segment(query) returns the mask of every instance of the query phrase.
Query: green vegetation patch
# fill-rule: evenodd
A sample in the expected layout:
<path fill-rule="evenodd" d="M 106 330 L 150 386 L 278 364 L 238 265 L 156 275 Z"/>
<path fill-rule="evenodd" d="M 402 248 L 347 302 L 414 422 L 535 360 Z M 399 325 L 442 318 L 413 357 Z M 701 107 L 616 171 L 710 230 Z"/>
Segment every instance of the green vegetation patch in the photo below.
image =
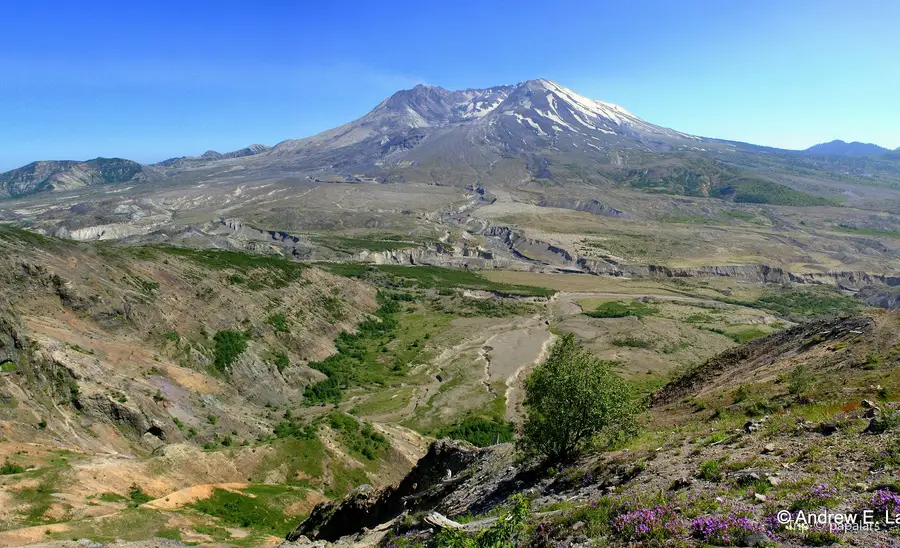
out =
<path fill-rule="evenodd" d="M 358 325 L 355 333 L 341 332 L 335 341 L 338 352 L 322 361 L 309 363 L 310 367 L 324 373 L 328 378 L 306 388 L 304 395 L 305 401 L 310 404 L 340 401 L 342 391 L 349 387 L 374 384 L 383 385 L 389 377 L 402 376 L 411 360 L 420 353 L 420 345 L 416 342 L 399 352 L 388 352 L 388 346 L 397 341 L 398 315 L 401 311 L 401 302 L 413 300 L 408 294 L 379 292 L 377 299 L 381 306 L 375 314 Z"/>
<path fill-rule="evenodd" d="M 238 278 L 242 279 L 247 278 L 255 285 L 279 288 L 301 279 L 304 271 L 308 266 L 301 263 L 292 261 L 280 255 L 275 256 L 233 251 L 211 249 L 201 250 L 160 246 L 153 249 L 184 258 L 211 269 L 220 270 L 234 270 L 240 272 L 243 276 L 236 277 L 232 275 L 229 279 L 232 283 L 239 283 Z"/>
<path fill-rule="evenodd" d="M 300 425 L 295 428 L 282 426 L 277 432 L 278 437 L 284 437 L 271 443 L 271 447 L 274 451 L 263 457 L 252 475 L 252 479 L 263 478 L 265 474 L 274 469 L 284 469 L 289 484 L 309 485 L 309 479 L 322 477 L 324 473 L 323 463 L 326 456 L 326 449 L 316 434 L 316 428 Z"/>
<path fill-rule="evenodd" d="M 476 273 L 466 270 L 427 266 L 377 265 L 347 264 L 324 264 L 320 266 L 335 274 L 366 279 L 376 282 L 380 281 L 395 287 L 413 287 L 446 291 L 454 291 L 458 289 L 471 289 L 495 292 L 504 295 L 546 297 L 554 295 L 556 290 L 533 286 L 497 282 L 493 282 Z"/>
<path fill-rule="evenodd" d="M 227 524 L 265 532 L 276 536 L 283 537 L 292 529 L 292 523 L 281 509 L 272 506 L 259 497 L 252 497 L 241 493 L 215 488 L 210 497 L 196 502 L 192 506 L 195 510 L 218 518 Z"/>
<path fill-rule="evenodd" d="M 767 180 L 744 177 L 715 188 L 710 194 L 712 196 L 732 200 L 739 203 L 754 203 L 802 207 L 817 206 L 838 205 L 837 201 L 795 190 L 787 186 Z"/>
<path fill-rule="evenodd" d="M 633 301 L 628 303 L 617 301 L 609 301 L 601 304 L 593 311 L 584 312 L 586 315 L 596 318 L 619 318 L 631 316 L 641 318 L 645 316 L 657 314 L 659 310 L 657 307 L 649 305 L 639 301 Z"/>
<path fill-rule="evenodd" d="M 446 438 L 466 441 L 480 447 L 485 447 L 499 443 L 505 443 L 513 441 L 515 434 L 515 429 L 512 423 L 495 419 L 489 419 L 481 417 L 469 417 L 458 423 L 441 429 L 434 436 L 439 439 Z"/>
<path fill-rule="evenodd" d="M 854 234 L 900 239 L 900 230 L 885 230 L 861 227 L 857 227 L 841 224 L 834 228 L 837 230 L 843 232 Z"/>
<path fill-rule="evenodd" d="M 279 333 L 285 333 L 289 331 L 286 318 L 284 313 L 277 313 L 268 317 L 267 323 L 272 326 L 275 331 Z"/>
<path fill-rule="evenodd" d="M 247 348 L 248 335 L 244 333 L 230 330 L 216 332 L 213 339 L 215 344 L 214 351 L 214 366 L 220 371 L 224 372 L 230 367 Z"/>
<path fill-rule="evenodd" d="M 0 466 L 0 475 L 10 475 L 17 474 L 25 472 L 25 468 L 18 464 L 11 461 L 7 458 L 4 462 L 2 466 Z"/>
<path fill-rule="evenodd" d="M 855 299 L 833 290 L 794 289 L 787 291 L 762 297 L 748 304 L 756 308 L 765 308 L 785 317 L 802 320 L 807 320 L 825 316 L 856 312 L 862 308 L 862 304 Z"/>
<path fill-rule="evenodd" d="M 165 535 L 168 530 L 166 526 L 169 518 L 165 515 L 158 511 L 140 508 L 127 508 L 120 512 L 102 519 L 86 519 L 82 521 L 68 522 L 67 530 L 56 533 L 48 533 L 48 538 L 59 540 L 69 540 L 73 538 L 86 538 L 99 542 L 115 543 L 119 539 L 127 541 L 145 540 L 161 533 Z"/>
<path fill-rule="evenodd" d="M 388 439 L 376 431 L 369 423 L 360 421 L 341 412 L 333 412 L 328 417 L 328 425 L 340 434 L 341 440 L 354 456 L 361 457 L 366 460 L 373 461 L 380 457 L 390 446 Z"/>
<path fill-rule="evenodd" d="M 350 237 L 328 236 L 321 236 L 313 238 L 315 242 L 322 246 L 335 251 L 346 253 L 352 253 L 366 250 L 375 252 L 390 251 L 407 248 L 419 247 L 422 244 L 415 242 L 402 240 L 399 236 L 371 237 Z"/>

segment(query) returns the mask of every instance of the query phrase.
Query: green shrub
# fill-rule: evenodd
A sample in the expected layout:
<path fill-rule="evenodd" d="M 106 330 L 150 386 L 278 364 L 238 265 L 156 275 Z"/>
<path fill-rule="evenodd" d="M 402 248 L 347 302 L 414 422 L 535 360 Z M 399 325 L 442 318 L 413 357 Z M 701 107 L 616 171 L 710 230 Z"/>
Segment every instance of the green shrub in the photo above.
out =
<path fill-rule="evenodd" d="M 8 475 L 17 474 L 25 472 L 25 468 L 20 465 L 10 461 L 7 458 L 2 466 L 0 466 L 0 475 Z"/>
<path fill-rule="evenodd" d="M 285 333 L 289 332 L 285 315 L 282 313 L 278 313 L 272 315 L 268 317 L 267 321 L 273 328 L 276 332 L 281 333 Z"/>
<path fill-rule="evenodd" d="M 141 487 L 136 484 L 132 484 L 129 493 L 130 504 L 135 507 L 150 501 L 153 499 L 143 491 Z"/>
<path fill-rule="evenodd" d="M 321 361 L 309 363 L 309 367 L 321 371 L 329 378 L 305 388 L 304 399 L 308 404 L 339 402 L 343 388 L 370 383 L 382 383 L 387 376 L 403 373 L 404 364 L 394 363 L 380 359 L 377 349 L 380 343 L 393 339 L 398 325 L 395 315 L 401 311 L 400 301 L 407 300 L 400 294 L 390 294 L 380 291 L 377 297 L 380 307 L 373 318 L 369 318 L 358 325 L 355 333 L 342 332 L 336 337 L 335 342 L 338 352 Z"/>
<path fill-rule="evenodd" d="M 220 371 L 225 372 L 238 358 L 247 348 L 248 337 L 245 333 L 228 330 L 224 330 L 216 333 L 213 339 L 215 344 L 214 351 L 214 366 Z"/>
<path fill-rule="evenodd" d="M 784 317 L 800 321 L 804 321 L 821 317 L 854 312 L 862 308 L 862 303 L 854 298 L 843 295 L 835 290 L 821 289 L 794 289 L 771 295 L 765 296 L 746 304 L 753 307 L 771 310 Z"/>
<path fill-rule="evenodd" d="M 290 361 L 287 355 L 279 352 L 280 353 L 273 353 L 271 357 L 271 361 L 276 367 L 279 372 L 282 372 L 290 366 Z"/>
<path fill-rule="evenodd" d="M 809 389 L 811 382 L 811 375 L 807 368 L 806 364 L 798 364 L 788 375 L 788 389 L 790 394 L 798 397 L 803 395 Z"/>
<path fill-rule="evenodd" d="M 722 460 L 718 459 L 713 459 L 705 462 L 701 465 L 698 471 L 697 478 L 712 482 L 719 482 L 722 478 L 722 473 L 721 468 L 722 464 Z"/>
<path fill-rule="evenodd" d="M 566 334 L 553 345 L 546 360 L 535 368 L 525 381 L 525 404 L 526 415 L 520 447 L 528 455 L 542 455 L 550 461 L 564 461 L 576 456 L 600 434 L 605 433 L 616 436 L 632 433 L 636 427 L 637 406 L 630 386 L 612 371 L 610 363 L 600 360 L 588 351 L 578 346 L 573 334 Z"/>

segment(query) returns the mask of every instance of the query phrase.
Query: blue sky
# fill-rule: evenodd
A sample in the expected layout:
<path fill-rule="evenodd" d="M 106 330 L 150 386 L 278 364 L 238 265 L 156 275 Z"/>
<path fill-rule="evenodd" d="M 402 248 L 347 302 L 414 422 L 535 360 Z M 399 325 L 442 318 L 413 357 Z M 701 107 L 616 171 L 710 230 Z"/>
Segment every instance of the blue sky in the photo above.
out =
<path fill-rule="evenodd" d="M 146 162 L 209 150 L 229 151 L 253 143 L 273 144 L 283 139 L 307 136 L 361 116 L 394 91 L 424 82 L 450 88 L 483 87 L 545 76 L 590 97 L 618 103 L 648 121 L 696 134 L 797 149 L 836 138 L 873 142 L 892 148 L 900 146 L 899 2 L 800 0 L 637 2 L 568 1 L 455 3 L 424 0 L 413 2 L 192 1 L 74 2 L 32 0 L 0 4 L 0 171 L 38 159 L 84 159 L 100 156 L 119 156 Z"/>

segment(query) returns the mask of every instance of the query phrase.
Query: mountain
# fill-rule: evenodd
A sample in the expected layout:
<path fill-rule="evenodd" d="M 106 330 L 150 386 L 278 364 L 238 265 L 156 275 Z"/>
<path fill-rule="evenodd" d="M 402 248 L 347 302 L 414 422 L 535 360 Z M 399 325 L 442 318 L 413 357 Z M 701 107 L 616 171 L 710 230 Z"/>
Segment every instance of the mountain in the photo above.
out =
<path fill-rule="evenodd" d="M 171 158 L 155 164 L 155 166 L 164 167 L 193 167 L 205 165 L 219 160 L 235 158 L 241 158 L 258 154 L 268 151 L 271 147 L 260 144 L 254 144 L 238 150 L 226 153 L 220 153 L 214 150 L 210 150 L 199 156 L 186 156 Z"/>
<path fill-rule="evenodd" d="M 824 205 L 841 192 L 828 188 L 835 183 L 846 185 L 866 184 L 889 187 L 900 184 L 900 163 L 897 155 L 859 157 L 860 143 L 845 144 L 846 152 L 835 153 L 841 142 L 819 145 L 803 153 L 691 135 L 645 121 L 619 105 L 587 98 L 546 78 L 509 85 L 451 91 L 437 86 L 421 85 L 394 93 L 361 118 L 310 137 L 283 141 L 272 147 L 257 144 L 226 154 L 211 150 L 199 156 L 172 158 L 147 167 L 123 160 L 97 160 L 90 162 L 39 162 L 0 176 L 0 198 L 101 183 L 163 179 L 170 185 L 188 185 L 221 177 L 243 181 L 295 178 L 316 181 L 426 182 L 439 185 L 460 186 L 475 185 L 514 188 L 523 182 L 550 185 L 624 186 L 654 193 L 720 198 L 728 201 L 796 205 Z M 92 162 L 122 162 L 120 170 L 90 168 Z"/>
<path fill-rule="evenodd" d="M 97 158 L 87 161 L 40 161 L 0 174 L 0 198 L 20 196 L 42 191 L 67 190 L 88 186 L 117 183 L 142 182 L 152 178 L 153 172 L 135 161 L 116 158 Z"/>
<path fill-rule="evenodd" d="M 864 143 L 856 141 L 848 143 L 842 140 L 836 140 L 829 142 L 815 145 L 803 151 L 810 154 L 831 155 L 836 155 L 854 157 L 883 154 L 891 151 L 889 149 L 870 143 Z"/>
<path fill-rule="evenodd" d="M 624 148 L 647 151 L 664 151 L 679 147 L 693 147 L 703 139 L 645 122 L 620 106 L 583 97 L 547 79 L 536 79 L 509 86 L 451 91 L 435 86 L 422 85 L 395 93 L 362 118 L 309 138 L 285 141 L 275 146 L 269 154 L 299 165 L 362 170 L 390 167 L 443 158 L 472 162 L 484 157 L 533 152 L 550 149 L 588 154 L 602 154 L 608 148 Z"/>

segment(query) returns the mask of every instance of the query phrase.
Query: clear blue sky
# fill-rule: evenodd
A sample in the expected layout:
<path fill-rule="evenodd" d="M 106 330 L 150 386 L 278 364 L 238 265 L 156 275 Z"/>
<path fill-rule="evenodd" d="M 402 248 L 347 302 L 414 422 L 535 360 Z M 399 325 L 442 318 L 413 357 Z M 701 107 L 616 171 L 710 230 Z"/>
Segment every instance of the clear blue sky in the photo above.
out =
<path fill-rule="evenodd" d="M 481 87 L 545 76 L 592 98 L 618 103 L 649 121 L 695 134 L 797 149 L 836 138 L 874 142 L 892 148 L 900 146 L 900 2 L 797 0 L 639 2 L 537 1 L 459 3 L 419 0 L 415 2 L 199 1 L 32 1 L 0 4 L 0 171 L 38 159 L 84 159 L 100 156 L 119 156 L 146 162 L 213 149 L 226 152 L 256 142 L 268 144 L 309 135 L 356 118 L 396 90 L 423 82 L 450 88 Z"/>

